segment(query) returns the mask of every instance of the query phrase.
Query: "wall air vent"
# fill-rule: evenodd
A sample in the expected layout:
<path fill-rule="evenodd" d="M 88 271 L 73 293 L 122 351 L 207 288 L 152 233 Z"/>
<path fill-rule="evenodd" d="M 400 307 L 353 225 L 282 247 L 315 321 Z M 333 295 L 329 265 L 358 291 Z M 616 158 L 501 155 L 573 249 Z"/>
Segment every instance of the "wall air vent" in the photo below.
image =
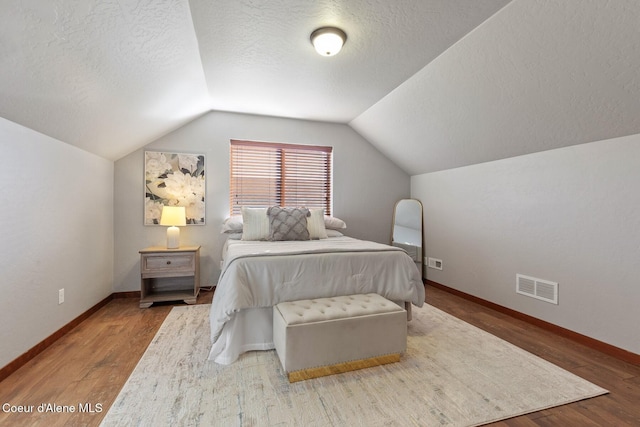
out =
<path fill-rule="evenodd" d="M 516 292 L 520 294 L 528 296 L 558 305 L 558 283 L 523 275 L 517 273 L 516 278 Z"/>
<path fill-rule="evenodd" d="M 428 263 L 427 264 L 429 268 L 437 269 L 439 270 L 443 270 L 443 262 L 442 260 L 429 257 L 428 259 Z"/>

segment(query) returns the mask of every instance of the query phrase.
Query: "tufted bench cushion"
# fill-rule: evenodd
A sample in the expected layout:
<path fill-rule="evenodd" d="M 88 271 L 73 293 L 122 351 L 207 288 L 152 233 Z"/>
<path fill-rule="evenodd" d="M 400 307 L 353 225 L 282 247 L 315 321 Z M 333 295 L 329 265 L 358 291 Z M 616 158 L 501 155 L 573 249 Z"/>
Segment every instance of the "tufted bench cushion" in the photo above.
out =
<path fill-rule="evenodd" d="M 406 351 L 407 317 L 406 311 L 396 304 L 377 294 L 365 294 L 278 303 L 273 310 L 273 335 L 275 348 L 284 369 L 289 375 L 289 380 L 293 381 L 321 376 L 399 360 L 400 353 Z"/>

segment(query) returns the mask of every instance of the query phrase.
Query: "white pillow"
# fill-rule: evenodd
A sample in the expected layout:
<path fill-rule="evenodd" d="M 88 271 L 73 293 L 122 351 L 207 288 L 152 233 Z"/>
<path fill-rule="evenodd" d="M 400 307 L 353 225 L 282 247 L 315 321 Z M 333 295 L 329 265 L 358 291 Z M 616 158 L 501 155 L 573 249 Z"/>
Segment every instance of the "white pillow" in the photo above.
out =
<path fill-rule="evenodd" d="M 346 223 L 342 220 L 338 218 L 330 216 L 325 215 L 324 218 L 325 228 L 328 229 L 332 229 L 336 230 L 343 229 L 347 228 Z"/>
<path fill-rule="evenodd" d="M 267 240 L 269 236 L 269 218 L 267 215 L 267 208 L 252 208 L 242 207 L 243 230 L 242 235 L 242 240 Z"/>
<path fill-rule="evenodd" d="M 226 218 L 223 224 L 221 229 L 221 233 L 241 233 L 243 228 L 243 220 L 242 215 L 233 215 L 227 218 Z"/>
<path fill-rule="evenodd" d="M 309 208 L 311 215 L 307 219 L 307 228 L 310 235 L 310 239 L 324 239 L 328 238 L 325 226 L 324 217 L 324 210 L 321 208 Z"/>

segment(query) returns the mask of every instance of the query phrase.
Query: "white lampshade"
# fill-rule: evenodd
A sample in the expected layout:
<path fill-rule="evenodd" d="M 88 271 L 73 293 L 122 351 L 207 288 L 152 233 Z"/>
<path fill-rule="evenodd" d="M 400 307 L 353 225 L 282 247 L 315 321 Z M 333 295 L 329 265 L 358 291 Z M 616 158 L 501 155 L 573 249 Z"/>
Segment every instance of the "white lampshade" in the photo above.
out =
<path fill-rule="evenodd" d="M 346 33 L 338 28 L 332 27 L 323 27 L 312 32 L 311 37 L 311 41 L 314 47 L 319 54 L 325 56 L 332 56 L 338 53 L 341 49 L 347 38 Z"/>
<path fill-rule="evenodd" d="M 186 220 L 185 207 L 175 206 L 164 206 L 161 214 L 160 225 L 165 225 L 170 227 L 167 230 L 167 249 L 174 249 L 179 248 L 180 232 L 178 226 L 186 226 Z"/>

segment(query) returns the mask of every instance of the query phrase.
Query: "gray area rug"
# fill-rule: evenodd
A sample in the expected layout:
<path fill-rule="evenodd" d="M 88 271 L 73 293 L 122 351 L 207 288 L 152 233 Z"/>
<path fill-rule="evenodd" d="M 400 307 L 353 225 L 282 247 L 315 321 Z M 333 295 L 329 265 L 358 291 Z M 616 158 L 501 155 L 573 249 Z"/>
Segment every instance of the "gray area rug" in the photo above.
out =
<path fill-rule="evenodd" d="M 427 304 L 422 308 L 413 310 L 413 318 L 408 327 L 408 350 L 397 363 L 289 384 L 274 350 L 249 352 L 232 365 L 224 366 L 208 361 L 209 342 L 208 305 L 182 306 L 173 308 L 103 420 L 103 426 L 310 426 L 465 426 L 478 425 L 580 400 L 607 393 L 607 391 L 531 354 Z"/>

